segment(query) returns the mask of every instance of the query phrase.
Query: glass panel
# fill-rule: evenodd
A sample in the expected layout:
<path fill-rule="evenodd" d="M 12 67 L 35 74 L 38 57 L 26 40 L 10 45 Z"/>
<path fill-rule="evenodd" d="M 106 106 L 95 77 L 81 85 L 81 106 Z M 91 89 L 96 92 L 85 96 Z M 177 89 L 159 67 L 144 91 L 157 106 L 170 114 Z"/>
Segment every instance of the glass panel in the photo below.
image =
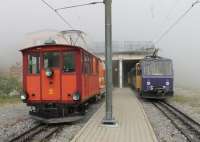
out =
<path fill-rule="evenodd" d="M 40 72 L 40 57 L 39 53 L 34 53 L 36 54 L 32 54 L 28 55 L 28 72 L 31 74 L 39 74 Z"/>
<path fill-rule="evenodd" d="M 170 61 L 149 61 L 147 62 L 148 61 L 144 62 L 144 74 L 147 75 L 172 75 L 172 62 Z"/>
<path fill-rule="evenodd" d="M 44 56 L 44 68 L 47 69 L 45 68 L 59 67 L 60 64 L 59 61 L 60 63 L 59 59 L 60 53 L 58 52 L 47 52 L 49 53 L 45 53 Z"/>
<path fill-rule="evenodd" d="M 75 53 L 71 52 L 67 53 L 64 53 L 64 62 L 63 71 L 66 72 L 74 72 L 75 70 Z"/>

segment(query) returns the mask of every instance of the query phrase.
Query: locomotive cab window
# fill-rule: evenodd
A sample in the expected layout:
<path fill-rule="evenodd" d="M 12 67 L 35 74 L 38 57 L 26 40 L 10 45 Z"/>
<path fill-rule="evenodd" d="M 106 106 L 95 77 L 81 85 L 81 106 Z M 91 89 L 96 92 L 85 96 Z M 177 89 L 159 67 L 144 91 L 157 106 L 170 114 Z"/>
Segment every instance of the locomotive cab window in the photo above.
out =
<path fill-rule="evenodd" d="M 173 74 L 172 69 L 172 62 L 170 61 L 161 60 L 159 61 L 150 61 L 145 63 L 144 71 L 145 75 L 171 75 Z"/>
<path fill-rule="evenodd" d="M 49 53 L 44 53 L 44 68 L 47 69 L 48 68 L 59 67 L 60 63 L 60 62 L 59 58 L 60 60 L 59 56 L 60 58 L 60 53 L 58 52 L 47 52 Z"/>
<path fill-rule="evenodd" d="M 28 73 L 31 74 L 39 74 L 40 72 L 40 54 L 39 53 L 36 53 L 28 55 Z"/>
<path fill-rule="evenodd" d="M 65 54 L 64 52 L 63 59 L 63 72 L 74 72 L 75 70 L 75 53 L 73 52 L 66 52 Z"/>

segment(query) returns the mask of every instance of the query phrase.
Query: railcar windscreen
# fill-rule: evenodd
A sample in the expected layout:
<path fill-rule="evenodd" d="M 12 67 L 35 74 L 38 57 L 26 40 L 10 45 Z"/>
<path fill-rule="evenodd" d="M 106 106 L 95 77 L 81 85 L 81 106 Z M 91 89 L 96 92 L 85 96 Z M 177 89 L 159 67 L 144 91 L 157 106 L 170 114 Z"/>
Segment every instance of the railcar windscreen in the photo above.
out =
<path fill-rule="evenodd" d="M 172 62 L 170 61 L 157 61 L 153 60 L 155 61 L 145 61 L 144 64 L 144 75 L 172 75 Z"/>
<path fill-rule="evenodd" d="M 29 55 L 28 56 L 28 72 L 31 74 L 39 74 L 40 72 L 40 54 L 38 53 L 33 53 Z"/>
<path fill-rule="evenodd" d="M 64 61 L 63 72 L 74 72 L 75 70 L 75 53 L 73 52 L 68 52 L 64 53 Z"/>
<path fill-rule="evenodd" d="M 60 63 L 59 62 L 60 53 L 58 52 L 48 52 L 44 54 L 44 66 L 45 70 L 46 68 L 59 67 Z"/>

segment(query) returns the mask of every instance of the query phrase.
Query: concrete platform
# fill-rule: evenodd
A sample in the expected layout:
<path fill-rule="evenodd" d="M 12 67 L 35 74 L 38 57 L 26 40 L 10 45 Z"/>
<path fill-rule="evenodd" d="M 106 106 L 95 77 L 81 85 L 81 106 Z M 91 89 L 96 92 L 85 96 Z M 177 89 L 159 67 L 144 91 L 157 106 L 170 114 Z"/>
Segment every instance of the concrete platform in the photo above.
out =
<path fill-rule="evenodd" d="M 141 104 L 140 103 L 137 99 L 134 93 L 131 89 L 127 88 L 122 88 L 124 89 L 114 89 L 113 92 L 113 106 L 114 116 L 118 123 L 118 126 L 114 127 L 112 127 L 106 126 L 101 124 L 103 117 L 104 119 L 105 111 L 105 104 L 98 110 L 86 124 L 73 139 L 71 142 L 157 142 L 157 139 L 151 126 L 143 109 Z"/>

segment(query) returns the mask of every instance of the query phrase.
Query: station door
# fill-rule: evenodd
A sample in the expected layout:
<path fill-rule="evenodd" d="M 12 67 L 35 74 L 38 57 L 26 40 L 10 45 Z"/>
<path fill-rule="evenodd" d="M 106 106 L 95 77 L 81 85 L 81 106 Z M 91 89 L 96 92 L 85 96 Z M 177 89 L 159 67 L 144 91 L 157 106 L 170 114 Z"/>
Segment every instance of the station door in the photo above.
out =
<path fill-rule="evenodd" d="M 112 61 L 113 65 L 112 63 L 112 68 L 113 74 L 112 72 L 113 83 L 114 88 L 115 87 L 119 87 L 119 61 L 118 60 L 114 60 Z"/>

